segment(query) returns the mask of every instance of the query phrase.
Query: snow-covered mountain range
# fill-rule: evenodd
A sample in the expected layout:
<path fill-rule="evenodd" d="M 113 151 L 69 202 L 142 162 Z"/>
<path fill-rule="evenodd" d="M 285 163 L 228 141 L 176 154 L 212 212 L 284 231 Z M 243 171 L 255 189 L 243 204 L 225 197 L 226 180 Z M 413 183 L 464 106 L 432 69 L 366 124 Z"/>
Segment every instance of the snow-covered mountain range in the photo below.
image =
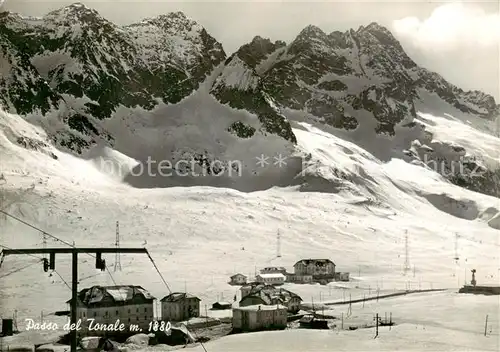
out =
<path fill-rule="evenodd" d="M 311 25 L 303 29 L 290 44 L 257 37 L 228 57 L 221 44 L 200 25 L 180 12 L 163 15 L 126 26 L 117 26 L 82 4 L 76 3 L 48 13 L 43 18 L 28 18 L 9 12 L 0 13 L 0 43 L 1 53 L 0 104 L 6 111 L 19 114 L 40 125 L 48 132 L 48 141 L 59 148 L 85 157 L 92 147 L 106 145 L 138 161 L 195 159 L 197 168 L 213 174 L 208 166 L 219 162 L 221 177 L 159 178 L 148 175 L 127 178 L 127 182 L 138 187 L 160 187 L 178 185 L 215 185 L 245 190 L 265 189 L 275 185 L 289 185 L 304 182 L 303 151 L 296 147 L 297 138 L 292 129 L 295 123 L 306 121 L 334 134 L 355 142 L 384 160 L 396 157 L 423 165 L 430 162 L 442 163 L 447 178 L 453 183 L 481 192 L 498 196 L 500 192 L 499 160 L 474 154 L 463 146 L 433 142 L 433 136 L 417 116 L 419 112 L 449 114 L 464 121 L 477 121 L 483 125 L 492 125 L 500 110 L 493 97 L 478 91 L 466 92 L 448 82 L 438 74 L 419 67 L 405 52 L 400 44 L 387 29 L 375 23 L 345 32 L 324 33 L 320 28 Z M 255 166 L 255 157 L 270 150 L 289 159 L 285 177 L 282 169 L 264 172 Z M 244 174 L 236 179 L 225 175 L 222 170 L 231 168 Z M 460 163 L 463 172 L 455 173 L 453 163 Z M 241 161 L 240 171 L 233 168 L 233 160 Z M 23 138 L 24 145 L 34 145 Z"/>

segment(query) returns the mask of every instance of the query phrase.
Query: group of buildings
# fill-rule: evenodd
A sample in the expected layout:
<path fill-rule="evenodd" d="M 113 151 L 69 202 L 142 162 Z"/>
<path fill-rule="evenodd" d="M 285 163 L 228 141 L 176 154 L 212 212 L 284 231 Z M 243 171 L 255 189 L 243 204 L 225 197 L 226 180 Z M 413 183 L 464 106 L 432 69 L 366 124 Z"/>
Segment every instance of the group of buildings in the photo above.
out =
<path fill-rule="evenodd" d="M 292 292 L 279 287 L 286 282 L 297 283 L 313 283 L 317 282 L 324 284 L 334 281 L 349 281 L 349 273 L 335 271 L 335 265 L 330 259 L 303 259 L 294 264 L 294 273 L 288 273 L 284 267 L 267 267 L 261 270 L 255 277 L 255 282 L 247 282 L 247 277 L 241 273 L 231 276 L 229 283 L 233 285 L 241 285 L 241 299 L 238 307 L 233 307 L 233 329 L 237 331 L 248 331 L 266 329 L 281 329 L 286 328 L 289 315 L 298 313 L 302 299 Z"/>
<path fill-rule="evenodd" d="M 349 281 L 349 274 L 336 272 L 334 263 L 327 259 L 305 259 L 297 262 L 294 266 L 294 273 L 288 273 L 284 267 L 269 267 L 262 269 L 256 277 L 255 282 L 247 282 L 247 277 L 241 274 L 232 275 L 230 285 L 240 285 L 241 298 L 237 304 L 229 303 L 215 303 L 213 309 L 233 309 L 233 329 L 243 331 L 277 328 L 286 328 L 288 316 L 299 312 L 302 299 L 296 294 L 279 286 L 286 282 L 303 283 L 342 281 Z M 171 293 L 160 300 L 161 312 L 161 317 L 155 316 L 154 296 L 140 286 L 125 285 L 121 286 L 95 286 L 84 289 L 77 294 L 77 317 L 81 322 L 80 330 L 83 335 L 89 333 L 91 322 L 99 324 L 112 325 L 118 320 L 126 325 L 134 325 L 139 329 L 147 331 L 153 321 L 177 322 L 184 321 L 200 316 L 200 299 L 192 294 L 177 292 Z M 100 331 L 92 331 L 92 334 L 99 335 Z"/>
<path fill-rule="evenodd" d="M 261 270 L 255 277 L 256 282 L 272 285 L 280 285 L 286 282 L 295 283 L 317 283 L 326 284 L 333 281 L 349 281 L 349 272 L 336 272 L 336 266 L 330 259 L 303 259 L 294 264 L 294 273 L 288 273 L 285 267 L 267 267 Z M 239 273 L 230 277 L 230 284 L 235 285 L 243 285 L 247 283 L 247 276 Z"/>
<path fill-rule="evenodd" d="M 89 333 L 91 329 L 93 335 L 99 335 L 105 332 L 92 329 L 91 325 L 102 324 L 115 324 L 118 320 L 122 323 L 129 326 L 133 324 L 144 331 L 148 331 L 151 322 L 155 321 L 154 301 L 157 300 L 150 293 L 140 286 L 126 285 L 120 286 L 95 286 L 84 289 L 78 293 L 77 300 L 77 317 L 81 322 L 80 331 L 84 334 Z M 186 293 L 173 292 L 160 300 L 161 308 L 161 320 L 173 322 L 186 320 L 192 317 L 198 317 L 200 313 L 200 298 Z M 70 304 L 72 300 L 68 300 L 66 303 Z"/>

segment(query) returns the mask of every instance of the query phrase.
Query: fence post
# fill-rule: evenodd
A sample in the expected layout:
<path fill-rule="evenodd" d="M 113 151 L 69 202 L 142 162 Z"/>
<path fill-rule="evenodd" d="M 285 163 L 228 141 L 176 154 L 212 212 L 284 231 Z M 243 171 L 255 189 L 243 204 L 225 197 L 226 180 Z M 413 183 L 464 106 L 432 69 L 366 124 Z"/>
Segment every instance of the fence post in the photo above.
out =
<path fill-rule="evenodd" d="M 485 326 L 484 336 L 487 336 L 487 331 L 488 319 L 488 315 L 486 315 Z"/>
<path fill-rule="evenodd" d="M 206 325 L 208 329 L 209 326 L 209 321 L 207 309 L 207 305 L 205 305 L 205 309 L 206 321 Z"/>
<path fill-rule="evenodd" d="M 375 338 L 379 337 L 378 336 L 378 332 L 379 330 L 378 331 L 379 320 L 379 316 L 377 312 L 376 317 L 376 333 Z"/>
<path fill-rule="evenodd" d="M 344 327 L 344 322 L 343 315 L 344 317 L 343 313 L 342 311 L 342 313 L 341 320 L 342 318 L 341 323 L 341 328 L 343 331 Z"/>

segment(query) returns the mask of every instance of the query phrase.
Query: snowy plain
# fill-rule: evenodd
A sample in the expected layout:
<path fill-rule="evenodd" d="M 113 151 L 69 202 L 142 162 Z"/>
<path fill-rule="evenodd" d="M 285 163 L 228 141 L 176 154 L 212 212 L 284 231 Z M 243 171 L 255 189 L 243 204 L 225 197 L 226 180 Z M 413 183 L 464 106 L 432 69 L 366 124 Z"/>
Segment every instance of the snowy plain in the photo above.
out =
<path fill-rule="evenodd" d="M 232 300 L 235 295 L 239 298 L 238 287 L 228 285 L 229 276 L 238 272 L 251 276 L 267 265 L 281 265 L 291 271 L 295 262 L 305 257 L 331 258 L 339 271 L 351 272 L 351 283 L 324 285 L 284 285 L 308 302 L 341 301 L 349 294 L 353 298 L 413 289 L 444 288 L 444 292 L 411 295 L 353 305 L 350 319 L 370 321 L 375 313 L 392 313 L 396 327 L 381 329 L 379 339 L 373 339 L 375 329 L 361 329 L 354 331 L 304 331 L 290 330 L 229 336 L 206 344 L 208 351 L 328 351 L 334 346 L 338 351 L 395 350 L 498 351 L 500 347 L 499 296 L 458 295 L 458 288 L 470 279 L 470 269 L 476 269 L 478 284 L 500 284 L 500 226 L 494 219 L 500 211 L 500 201 L 450 184 L 435 171 L 394 158 L 385 162 L 355 143 L 305 122 L 294 123 L 299 152 L 313 155 L 304 179 L 308 186 L 273 187 L 264 191 L 245 192 L 219 187 L 134 188 L 122 181 L 122 175 L 137 165 L 137 156 L 130 157 L 116 150 L 98 147 L 81 159 L 48 146 L 41 149 L 58 155 L 57 161 L 41 151 L 30 151 L 14 143 L 20 135 L 44 141 L 44 132 L 20 117 L 0 112 L 1 194 L 1 208 L 48 233 L 78 246 L 115 246 L 115 221 L 119 221 L 121 247 L 147 247 L 172 291 L 187 291 L 201 298 L 202 311 L 217 300 Z M 72 293 L 60 277 L 69 283 L 71 276 L 70 256 L 59 255 L 56 260 L 56 275 L 43 272 L 41 264 L 31 257 L 8 256 L 2 265 L 0 276 L 32 263 L 32 267 L 0 279 L 0 316 L 9 318 L 16 312 L 20 330 L 27 318 L 62 321 L 49 313 L 69 308 L 64 304 Z M 146 255 L 121 255 L 122 271 L 113 272 L 114 255 L 104 256 L 113 275 L 94 269 L 94 257 L 80 255 L 79 289 L 95 285 L 134 284 L 143 286 L 159 299 L 170 293 Z M 468 126 L 461 120 L 427 114 L 421 115 L 432 129 L 435 139 L 464 143 L 493 159 L 498 159 L 500 139 Z M 1 244 L 12 248 L 42 248 L 42 233 L 0 214 Z M 405 236 L 407 234 L 411 271 L 404 276 Z M 120 172 L 111 174 L 102 168 L 102 160 L 108 160 L 119 167 Z M 268 148 L 268 155 L 274 155 L 277 143 L 261 144 L 255 157 Z M 350 176 L 348 185 L 339 181 L 336 169 Z M 333 306 L 332 315 L 346 313 L 347 306 Z M 281 257 L 277 258 L 277 232 L 281 235 Z M 489 332 L 483 337 L 485 315 L 489 315 Z M 47 247 L 65 246 L 49 238 Z M 245 152 L 242 147 L 234 157 L 240 157 Z M 247 154 L 248 163 L 255 156 Z"/>

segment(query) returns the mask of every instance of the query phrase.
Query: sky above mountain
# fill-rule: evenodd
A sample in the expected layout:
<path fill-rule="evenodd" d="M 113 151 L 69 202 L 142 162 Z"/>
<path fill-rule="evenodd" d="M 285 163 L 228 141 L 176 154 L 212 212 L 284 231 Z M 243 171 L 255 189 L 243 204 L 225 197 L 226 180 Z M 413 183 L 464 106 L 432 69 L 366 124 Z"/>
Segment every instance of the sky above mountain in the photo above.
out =
<path fill-rule="evenodd" d="M 227 53 L 231 53 L 257 35 L 276 40 L 291 41 L 306 25 L 313 24 L 327 32 L 352 29 L 375 21 L 391 30 L 411 57 L 420 65 L 441 74 L 452 83 L 466 89 L 477 89 L 492 94 L 500 102 L 500 26 L 499 3 L 495 1 L 468 1 L 464 3 L 444 3 L 424 1 L 352 2 L 328 1 L 314 3 L 304 2 L 228 1 L 210 2 L 206 1 L 182 2 L 159 0 L 126 1 L 122 0 L 81 0 L 88 6 L 94 8 L 106 18 L 118 24 L 126 24 L 172 11 L 182 11 L 200 23 L 218 40 L 222 43 Z M 34 16 L 40 16 L 54 9 L 70 4 L 76 1 L 5 0 L 2 9 Z"/>

